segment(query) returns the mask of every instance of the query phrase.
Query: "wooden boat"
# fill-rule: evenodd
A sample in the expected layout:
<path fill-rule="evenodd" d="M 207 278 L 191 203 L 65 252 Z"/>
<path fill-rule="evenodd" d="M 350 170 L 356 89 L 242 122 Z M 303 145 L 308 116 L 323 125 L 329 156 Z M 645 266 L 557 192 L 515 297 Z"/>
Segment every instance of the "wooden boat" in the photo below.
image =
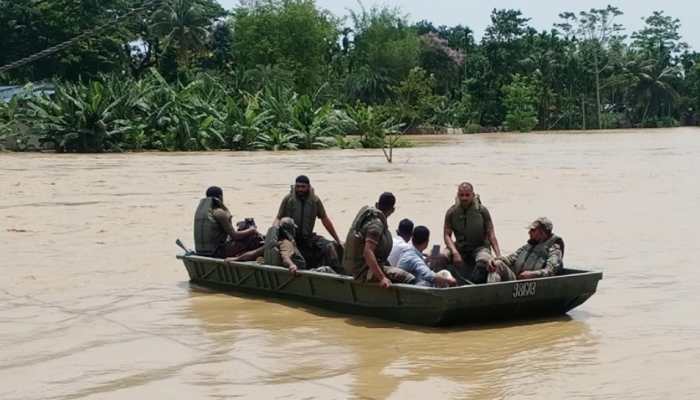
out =
<path fill-rule="evenodd" d="M 220 259 L 191 255 L 180 255 L 176 258 L 183 260 L 192 282 L 198 285 L 225 291 L 236 291 L 297 300 L 334 311 L 364 315 L 413 324 L 434 326 L 476 322 L 487 320 L 502 320 L 561 315 L 583 303 L 595 292 L 602 273 L 571 269 L 565 269 L 561 275 L 537 279 L 464 286 L 449 288 L 428 288 L 394 283 L 390 289 L 383 289 L 376 284 L 358 282 L 347 276 L 306 271 L 301 271 L 295 276 L 284 268 L 249 262 L 226 262 Z"/>

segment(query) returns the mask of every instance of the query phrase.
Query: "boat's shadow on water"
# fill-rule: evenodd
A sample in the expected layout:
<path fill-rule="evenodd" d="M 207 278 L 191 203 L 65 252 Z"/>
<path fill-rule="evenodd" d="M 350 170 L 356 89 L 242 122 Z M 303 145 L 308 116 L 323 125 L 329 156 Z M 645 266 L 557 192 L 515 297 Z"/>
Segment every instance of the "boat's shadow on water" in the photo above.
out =
<path fill-rule="evenodd" d="M 178 286 L 195 294 L 219 294 L 254 301 L 262 301 L 284 307 L 288 307 L 307 312 L 320 317 L 342 320 L 349 325 L 363 328 L 400 329 L 426 333 L 440 333 L 469 330 L 470 331 L 489 330 L 513 327 L 521 327 L 546 323 L 559 322 L 566 322 L 574 320 L 570 315 L 557 315 L 557 316 L 502 320 L 487 320 L 479 322 L 460 323 L 443 326 L 428 326 L 409 324 L 356 314 L 340 313 L 293 299 L 267 296 L 245 292 L 222 292 L 218 290 L 205 287 L 189 282 L 181 282 Z"/>

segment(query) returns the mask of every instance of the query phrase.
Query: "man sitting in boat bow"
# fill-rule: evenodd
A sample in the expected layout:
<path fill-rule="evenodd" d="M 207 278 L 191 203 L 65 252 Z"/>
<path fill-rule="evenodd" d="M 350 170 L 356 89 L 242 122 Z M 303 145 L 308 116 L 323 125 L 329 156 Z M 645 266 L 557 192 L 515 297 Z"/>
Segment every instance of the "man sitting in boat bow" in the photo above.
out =
<path fill-rule="evenodd" d="M 374 207 L 366 206 L 361 208 L 352 223 L 347 236 L 343 260 L 343 268 L 357 280 L 365 282 L 378 282 L 382 288 L 389 288 L 392 282 L 397 283 L 414 283 L 416 279 L 413 275 L 398 268 L 385 265 L 393 244 L 392 236 L 388 228 L 387 217 L 393 213 L 396 199 L 392 193 L 384 192 Z"/>
<path fill-rule="evenodd" d="M 519 279 L 530 279 L 551 276 L 558 274 L 563 266 L 564 243 L 562 239 L 553 233 L 553 224 L 547 217 L 541 217 L 532 222 L 529 226 L 529 239 L 527 243 L 513 253 L 505 257 L 498 257 L 491 261 L 488 267 L 489 275 L 489 282 L 508 281 Z"/>
<path fill-rule="evenodd" d="M 220 258 L 233 257 L 237 261 L 246 261 L 255 260 L 262 252 L 261 238 L 254 226 L 239 231 L 235 230 L 232 224 L 232 215 L 223 202 L 223 192 L 220 187 L 212 186 L 207 189 L 205 198 L 201 199 L 195 213 L 194 224 L 195 252 L 199 255 Z"/>

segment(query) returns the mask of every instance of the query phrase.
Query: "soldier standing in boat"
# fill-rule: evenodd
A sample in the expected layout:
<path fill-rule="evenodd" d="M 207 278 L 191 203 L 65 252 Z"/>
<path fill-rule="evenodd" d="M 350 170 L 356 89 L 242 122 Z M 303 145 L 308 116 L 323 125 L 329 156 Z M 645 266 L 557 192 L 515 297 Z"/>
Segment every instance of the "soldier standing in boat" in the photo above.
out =
<path fill-rule="evenodd" d="M 232 215 L 223 202 L 223 192 L 220 187 L 212 186 L 207 189 L 205 198 L 201 199 L 197 208 L 194 219 L 195 252 L 199 255 L 220 258 L 233 258 L 237 261 L 247 261 L 254 260 L 262 254 L 263 249 L 261 237 L 254 226 L 239 230 L 235 230 L 232 223 Z"/>
<path fill-rule="evenodd" d="M 492 281 L 510 281 L 518 279 L 531 279 L 556 275 L 563 268 L 564 240 L 553 233 L 553 224 L 547 217 L 541 217 L 532 222 L 528 227 L 529 239 L 527 243 L 513 253 L 505 257 L 499 257 L 491 261 L 488 269 L 490 273 L 489 278 L 493 277 Z"/>
<path fill-rule="evenodd" d="M 414 275 L 395 267 L 386 266 L 385 264 L 392 248 L 393 240 L 388 227 L 387 218 L 393 213 L 396 200 L 392 193 L 384 192 L 374 207 L 366 206 L 360 209 L 352 223 L 346 239 L 343 260 L 343 268 L 357 280 L 367 282 L 378 282 L 382 288 L 389 288 L 392 282 L 397 283 L 406 283 L 410 284 L 416 281 Z"/>
<path fill-rule="evenodd" d="M 446 213 L 444 223 L 444 239 L 448 252 L 447 257 L 453 266 L 451 271 L 463 285 L 467 279 L 474 283 L 485 283 L 487 278 L 487 268 L 493 257 L 491 251 L 492 247 L 496 255 L 500 257 L 500 249 L 495 233 L 493 221 L 488 210 L 481 202 L 479 197 L 475 194 L 473 185 L 467 182 L 463 182 L 458 187 L 456 204 L 450 207 Z"/>
<path fill-rule="evenodd" d="M 292 218 L 296 225 L 296 243 L 305 260 L 308 268 L 314 268 L 322 266 L 328 266 L 338 273 L 343 273 L 338 253 L 342 249 L 339 238 L 332 222 L 328 216 L 322 202 L 313 189 L 307 176 L 301 175 L 296 178 L 290 193 L 285 196 L 281 203 L 273 225 L 279 225 L 281 219 L 287 217 Z M 314 228 L 316 219 L 320 219 L 324 227 L 333 238 L 336 244 L 315 233 Z"/>

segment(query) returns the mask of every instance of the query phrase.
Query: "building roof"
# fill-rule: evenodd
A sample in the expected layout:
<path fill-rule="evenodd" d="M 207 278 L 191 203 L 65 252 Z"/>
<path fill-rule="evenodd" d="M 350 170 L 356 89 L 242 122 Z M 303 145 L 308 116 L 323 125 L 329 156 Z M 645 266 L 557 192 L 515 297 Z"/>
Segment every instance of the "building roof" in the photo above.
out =
<path fill-rule="evenodd" d="M 19 95 L 19 96 L 42 95 L 52 95 L 54 92 L 54 86 L 51 84 L 31 84 L 31 83 L 24 86 L 0 86 L 0 101 L 8 102 L 15 96 Z"/>

